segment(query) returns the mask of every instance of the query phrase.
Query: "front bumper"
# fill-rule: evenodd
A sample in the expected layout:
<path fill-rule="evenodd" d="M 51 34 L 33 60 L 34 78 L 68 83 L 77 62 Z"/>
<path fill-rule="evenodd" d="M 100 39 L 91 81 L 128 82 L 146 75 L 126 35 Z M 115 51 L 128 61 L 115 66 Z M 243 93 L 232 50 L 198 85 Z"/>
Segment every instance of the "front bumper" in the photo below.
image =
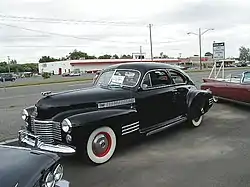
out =
<path fill-rule="evenodd" d="M 74 154 L 76 151 L 76 149 L 72 147 L 64 145 L 56 144 L 58 145 L 48 144 L 47 144 L 39 140 L 39 136 L 34 135 L 29 132 L 25 130 L 21 130 L 18 132 L 18 136 L 19 142 L 41 150 L 46 151 L 62 154 Z"/>

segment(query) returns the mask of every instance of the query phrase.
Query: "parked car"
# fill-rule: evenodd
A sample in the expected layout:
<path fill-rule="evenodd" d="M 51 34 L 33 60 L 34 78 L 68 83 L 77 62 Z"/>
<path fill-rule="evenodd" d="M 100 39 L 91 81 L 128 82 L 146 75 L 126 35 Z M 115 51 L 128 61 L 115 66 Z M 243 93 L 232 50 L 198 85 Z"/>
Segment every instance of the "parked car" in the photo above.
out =
<path fill-rule="evenodd" d="M 62 77 L 66 77 L 70 76 L 70 73 L 64 73 L 63 72 Z"/>
<path fill-rule="evenodd" d="M 201 89 L 205 90 L 209 88 L 212 92 L 214 96 L 213 98 L 214 102 L 219 102 L 217 101 L 221 99 L 239 103 L 241 104 L 250 105 L 250 71 L 246 71 L 240 74 L 233 74 L 229 75 L 226 79 L 204 79 L 204 83 L 201 85 Z"/>
<path fill-rule="evenodd" d="M 81 76 L 81 73 L 73 72 L 69 74 L 70 77 L 79 76 Z"/>
<path fill-rule="evenodd" d="M 58 186 L 64 187 L 69 186 L 67 181 L 62 181 L 63 172 L 63 168 L 59 161 L 60 158 L 56 154 L 34 150 L 29 149 L 27 148 L 10 146 L 6 146 L 0 145 L 0 153 L 1 157 L 0 162 L 0 185 L 3 187 L 53 187 Z"/>
<path fill-rule="evenodd" d="M 57 93 L 51 93 L 39 100 L 36 104 L 23 110 L 22 117 L 26 124 L 26 130 L 19 130 L 19 138 L 21 142 L 41 149 L 55 152 L 72 154 L 76 152 L 80 153 L 92 162 L 96 164 L 101 164 L 106 162 L 111 158 L 115 151 L 117 143 L 121 138 L 130 138 L 128 136 L 151 135 L 164 130 L 170 127 L 181 123 L 186 122 L 193 127 L 197 127 L 201 125 L 204 114 L 209 110 L 212 105 L 212 96 L 211 92 L 197 89 L 193 82 L 187 74 L 181 70 L 173 66 L 161 63 L 135 63 L 120 64 L 111 66 L 102 71 L 96 83 L 93 87 Z"/>
<path fill-rule="evenodd" d="M 8 73 L 2 73 L 4 74 L 0 74 L 0 80 L 1 82 L 8 81 L 12 81 L 12 82 L 16 80 L 16 76 L 12 75 L 14 74 Z"/>

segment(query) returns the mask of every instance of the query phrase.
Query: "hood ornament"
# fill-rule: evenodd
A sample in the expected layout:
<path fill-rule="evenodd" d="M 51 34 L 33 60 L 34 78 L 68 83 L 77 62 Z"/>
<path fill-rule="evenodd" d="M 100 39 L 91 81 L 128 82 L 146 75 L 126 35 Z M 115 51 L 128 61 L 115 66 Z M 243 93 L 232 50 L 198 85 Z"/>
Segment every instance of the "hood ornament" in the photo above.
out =
<path fill-rule="evenodd" d="M 47 92 L 41 92 L 42 96 L 47 96 L 51 94 L 53 92 L 49 91 L 45 91 Z"/>

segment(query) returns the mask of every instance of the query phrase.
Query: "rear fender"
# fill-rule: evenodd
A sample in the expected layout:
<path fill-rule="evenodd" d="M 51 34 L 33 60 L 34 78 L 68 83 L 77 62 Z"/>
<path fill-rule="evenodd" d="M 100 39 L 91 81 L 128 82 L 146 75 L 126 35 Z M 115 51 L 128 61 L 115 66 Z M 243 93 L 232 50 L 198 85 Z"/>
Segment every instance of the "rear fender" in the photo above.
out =
<path fill-rule="evenodd" d="M 188 116 L 189 119 L 193 119 L 198 117 L 204 114 L 211 108 L 212 104 L 212 94 L 210 91 L 206 90 L 190 90 L 187 95 Z"/>

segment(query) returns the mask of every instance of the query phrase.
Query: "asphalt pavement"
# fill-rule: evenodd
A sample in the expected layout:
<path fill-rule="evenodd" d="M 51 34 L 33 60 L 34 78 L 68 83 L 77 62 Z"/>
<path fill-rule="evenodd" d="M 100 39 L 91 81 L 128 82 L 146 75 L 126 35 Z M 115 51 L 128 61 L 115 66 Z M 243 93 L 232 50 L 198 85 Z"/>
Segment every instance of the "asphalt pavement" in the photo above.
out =
<path fill-rule="evenodd" d="M 129 140 L 125 145 L 119 145 L 114 156 L 108 163 L 98 166 L 94 166 L 88 165 L 75 157 L 65 157 L 62 159 L 65 169 L 65 173 L 64 178 L 69 181 L 72 187 L 81 187 L 85 186 L 102 187 L 133 187 L 137 186 L 150 187 L 181 187 L 179 186 L 192 187 L 248 187 L 250 183 L 250 127 L 249 123 L 250 117 L 249 112 L 249 108 L 239 106 L 232 104 L 223 103 L 221 104 L 215 104 L 205 116 L 202 125 L 197 128 L 189 128 L 186 123 L 172 128 L 160 133 L 145 138 Z"/>

